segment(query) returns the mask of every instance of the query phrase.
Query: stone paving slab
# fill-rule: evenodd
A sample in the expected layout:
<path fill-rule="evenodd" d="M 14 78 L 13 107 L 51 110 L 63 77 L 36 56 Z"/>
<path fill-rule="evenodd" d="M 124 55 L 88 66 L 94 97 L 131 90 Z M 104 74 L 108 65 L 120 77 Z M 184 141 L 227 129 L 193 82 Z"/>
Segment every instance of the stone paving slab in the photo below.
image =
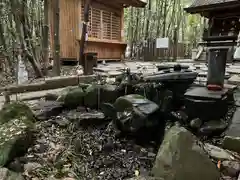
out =
<path fill-rule="evenodd" d="M 228 129 L 226 133 L 227 136 L 239 137 L 240 139 L 240 108 L 237 108 L 232 119 L 232 122 Z"/>
<path fill-rule="evenodd" d="M 234 91 L 234 95 L 235 103 L 237 107 L 232 119 L 231 123 L 227 131 L 226 130 L 226 135 L 224 139 L 223 144 L 224 148 L 235 151 L 240 153 L 240 89 L 238 88 Z"/>
<path fill-rule="evenodd" d="M 234 75 L 232 76 L 228 79 L 228 82 L 231 84 L 237 85 L 240 85 L 240 76 L 238 75 Z"/>
<path fill-rule="evenodd" d="M 227 149 L 240 153 L 240 108 L 238 107 L 235 112 L 233 117 L 232 120 L 231 124 L 226 132 L 226 136 L 224 137 L 223 146 L 226 150 Z"/>

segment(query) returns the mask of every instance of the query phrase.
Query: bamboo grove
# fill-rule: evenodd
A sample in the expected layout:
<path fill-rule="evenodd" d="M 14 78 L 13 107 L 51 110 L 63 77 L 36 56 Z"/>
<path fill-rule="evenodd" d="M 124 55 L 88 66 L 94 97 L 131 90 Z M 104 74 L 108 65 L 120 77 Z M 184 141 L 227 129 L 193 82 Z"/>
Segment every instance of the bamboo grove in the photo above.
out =
<path fill-rule="evenodd" d="M 174 28 L 176 28 L 177 32 L 178 42 L 184 42 L 189 45 L 188 49 L 197 48 L 197 43 L 201 38 L 204 26 L 204 19 L 199 16 L 186 14 L 183 9 L 191 4 L 193 0 L 148 0 L 147 6 L 143 9 L 134 8 L 130 8 L 126 9 L 125 14 L 125 29 L 126 39 L 130 48 L 131 56 L 136 56 L 136 47 L 141 47 L 143 44 L 143 42 L 151 39 L 155 39 L 159 37 L 166 37 L 173 38 Z"/>
<path fill-rule="evenodd" d="M 46 68 L 48 63 L 49 53 L 49 29 L 48 12 L 49 0 L 1 0 L 0 5 L 0 55 L 4 56 L 7 60 L 5 64 L 7 70 L 14 74 L 18 54 L 21 53 L 22 58 L 27 65 L 28 68 L 32 69 L 37 77 L 43 77 L 46 73 Z M 173 29 L 177 27 L 178 36 L 178 40 L 189 42 L 191 48 L 196 46 L 197 40 L 201 38 L 201 33 L 204 26 L 200 17 L 188 15 L 183 11 L 183 8 L 191 3 L 191 0 L 150 0 L 144 9 L 132 8 L 131 7 L 125 10 L 125 38 L 132 50 L 131 56 L 134 56 L 134 47 L 142 44 L 142 41 L 158 37 L 172 37 Z M 56 45 L 54 54 L 55 60 L 59 62 L 59 51 L 60 45 L 56 42 L 59 42 L 59 34 L 58 32 L 59 14 L 58 10 L 59 0 L 53 0 L 56 7 L 56 9 L 54 21 L 55 33 L 54 41 Z M 58 64 L 56 71 L 56 75 L 60 73 Z"/>

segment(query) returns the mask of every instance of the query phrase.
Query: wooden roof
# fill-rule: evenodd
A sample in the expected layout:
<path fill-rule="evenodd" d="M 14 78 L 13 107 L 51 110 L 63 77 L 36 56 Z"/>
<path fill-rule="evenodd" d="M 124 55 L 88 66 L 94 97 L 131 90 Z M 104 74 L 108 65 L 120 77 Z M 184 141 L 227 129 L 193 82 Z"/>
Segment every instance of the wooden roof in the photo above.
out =
<path fill-rule="evenodd" d="M 210 11 L 219 10 L 223 9 L 228 10 L 232 8 L 236 8 L 236 5 L 240 5 L 240 1 L 238 0 L 194 0 L 191 6 L 190 6 L 186 8 L 185 7 L 185 11 L 189 13 L 200 13 L 208 11 L 208 12 Z"/>
<path fill-rule="evenodd" d="M 207 5 L 211 5 L 216 4 L 214 5 L 224 3 L 232 1 L 237 1 L 235 0 L 194 0 L 193 4 L 189 7 L 195 7 Z"/>
<path fill-rule="evenodd" d="M 92 0 L 106 5 L 109 5 L 116 8 L 122 8 L 129 7 L 129 6 L 142 8 L 146 6 L 147 2 L 146 4 L 146 1 L 140 0 Z"/>

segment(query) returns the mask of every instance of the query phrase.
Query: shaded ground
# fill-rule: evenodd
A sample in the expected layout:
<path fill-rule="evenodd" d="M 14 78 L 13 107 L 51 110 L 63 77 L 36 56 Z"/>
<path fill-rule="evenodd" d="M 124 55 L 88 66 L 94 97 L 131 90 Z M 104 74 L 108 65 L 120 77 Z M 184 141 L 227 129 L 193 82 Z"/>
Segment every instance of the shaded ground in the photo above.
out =
<path fill-rule="evenodd" d="M 133 141 L 125 139 L 119 139 L 115 137 L 113 129 L 106 123 L 101 126 L 83 128 L 78 126 L 79 119 L 69 121 L 68 113 L 64 113 L 53 119 L 43 122 L 37 124 L 36 142 L 23 159 L 22 163 L 32 162 L 40 164 L 42 167 L 26 174 L 25 175 L 29 180 L 35 177 L 39 179 L 47 179 L 53 176 L 56 178 L 69 177 L 73 177 L 77 179 L 95 179 L 104 180 L 117 179 L 119 180 L 134 177 L 136 173 L 139 174 L 145 175 L 149 173 L 156 155 L 152 147 L 142 147 L 138 145 Z"/>

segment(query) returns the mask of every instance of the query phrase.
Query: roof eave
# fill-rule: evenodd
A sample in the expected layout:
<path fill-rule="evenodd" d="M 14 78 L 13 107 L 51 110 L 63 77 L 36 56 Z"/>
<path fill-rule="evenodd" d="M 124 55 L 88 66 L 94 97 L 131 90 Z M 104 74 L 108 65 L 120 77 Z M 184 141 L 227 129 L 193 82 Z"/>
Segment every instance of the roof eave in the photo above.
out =
<path fill-rule="evenodd" d="M 144 8 L 147 4 L 147 3 L 140 0 L 131 0 L 133 1 L 128 0 L 128 4 L 127 2 L 124 7 L 131 7 L 129 6 L 140 8 Z"/>
<path fill-rule="evenodd" d="M 201 6 L 191 7 L 184 8 L 184 9 L 187 13 L 194 14 L 200 13 L 201 14 L 202 12 L 206 12 L 224 9 L 229 8 L 234 8 L 237 6 L 235 5 L 240 6 L 240 1 L 230 1 L 232 2 L 228 2 L 216 4 L 205 5 Z"/>

